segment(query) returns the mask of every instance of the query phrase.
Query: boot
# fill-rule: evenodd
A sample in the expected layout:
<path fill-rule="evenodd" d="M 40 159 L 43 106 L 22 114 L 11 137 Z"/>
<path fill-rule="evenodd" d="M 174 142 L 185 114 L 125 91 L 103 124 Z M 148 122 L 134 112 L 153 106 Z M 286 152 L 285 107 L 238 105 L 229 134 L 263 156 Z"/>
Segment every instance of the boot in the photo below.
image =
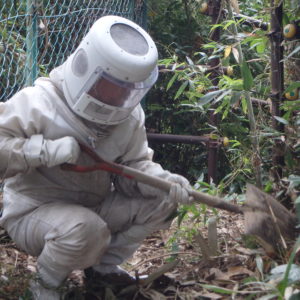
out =
<path fill-rule="evenodd" d="M 125 286 L 129 285 L 138 284 L 138 282 L 136 278 L 131 275 L 126 271 L 120 267 L 119 266 L 103 265 L 99 265 L 94 268 L 92 267 L 88 268 L 84 270 L 85 280 L 86 282 L 90 283 L 92 282 L 100 284 L 108 285 L 121 286 Z"/>
<path fill-rule="evenodd" d="M 37 279 L 35 280 L 31 280 L 30 282 L 30 286 L 29 290 L 31 291 L 33 300 L 58 300 L 62 299 L 62 296 L 58 290 L 58 289 L 53 288 L 49 288 L 45 287 L 41 281 L 42 280 Z"/>

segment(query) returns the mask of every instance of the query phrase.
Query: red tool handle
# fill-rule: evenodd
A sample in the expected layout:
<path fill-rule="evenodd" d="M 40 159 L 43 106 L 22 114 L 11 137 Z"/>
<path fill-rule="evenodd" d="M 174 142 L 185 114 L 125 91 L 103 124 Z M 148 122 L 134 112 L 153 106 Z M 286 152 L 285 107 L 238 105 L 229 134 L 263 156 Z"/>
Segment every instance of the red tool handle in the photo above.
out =
<path fill-rule="evenodd" d="M 105 171 L 132 179 L 142 183 L 147 184 L 156 188 L 169 192 L 172 185 L 172 183 L 164 179 L 154 176 L 145 173 L 135 169 L 112 162 L 105 161 L 100 157 L 91 149 L 84 145 L 80 145 L 82 150 L 85 152 L 97 162 L 93 165 L 75 165 L 66 163 L 61 166 L 63 170 L 79 172 L 89 172 L 99 170 Z M 212 207 L 218 208 L 237 213 L 243 213 L 243 208 L 225 201 L 222 199 L 194 190 L 190 190 L 189 192 L 192 197 L 198 202 L 206 204 Z"/>
<path fill-rule="evenodd" d="M 112 165 L 111 163 L 110 163 L 103 162 L 92 165 L 88 166 L 89 165 L 78 165 L 66 163 L 62 165 L 61 164 L 61 169 L 68 171 L 80 172 L 82 173 L 96 171 L 102 170 L 105 171 L 118 175 L 126 177 L 130 179 L 134 179 L 134 177 L 125 173 L 124 172 L 122 167 Z"/>

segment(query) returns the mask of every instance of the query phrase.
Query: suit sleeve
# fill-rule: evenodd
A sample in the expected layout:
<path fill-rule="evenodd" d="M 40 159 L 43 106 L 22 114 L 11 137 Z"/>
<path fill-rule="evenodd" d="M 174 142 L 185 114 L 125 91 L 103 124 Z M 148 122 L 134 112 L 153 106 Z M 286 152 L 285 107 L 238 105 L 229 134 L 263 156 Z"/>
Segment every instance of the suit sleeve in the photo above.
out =
<path fill-rule="evenodd" d="M 42 101 L 43 95 L 36 87 L 30 87 L 22 90 L 9 100 L 6 102 L 0 104 L 0 177 L 3 179 L 14 176 L 19 173 L 25 173 L 29 171 L 31 167 L 29 162 L 37 161 L 40 151 L 43 139 L 43 129 L 46 125 L 43 116 L 46 111 L 51 118 L 51 108 Z"/>

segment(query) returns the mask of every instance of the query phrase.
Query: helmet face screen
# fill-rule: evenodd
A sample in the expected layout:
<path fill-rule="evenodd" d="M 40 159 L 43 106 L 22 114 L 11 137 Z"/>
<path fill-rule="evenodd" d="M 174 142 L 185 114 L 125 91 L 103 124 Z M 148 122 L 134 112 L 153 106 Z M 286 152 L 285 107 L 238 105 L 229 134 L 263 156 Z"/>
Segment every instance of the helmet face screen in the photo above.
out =
<path fill-rule="evenodd" d="M 106 104 L 117 107 L 124 107 L 127 99 L 130 94 L 130 89 L 126 87 L 118 85 L 107 79 L 103 77 L 101 77 L 92 87 L 88 93 L 89 95 L 98 100 Z"/>

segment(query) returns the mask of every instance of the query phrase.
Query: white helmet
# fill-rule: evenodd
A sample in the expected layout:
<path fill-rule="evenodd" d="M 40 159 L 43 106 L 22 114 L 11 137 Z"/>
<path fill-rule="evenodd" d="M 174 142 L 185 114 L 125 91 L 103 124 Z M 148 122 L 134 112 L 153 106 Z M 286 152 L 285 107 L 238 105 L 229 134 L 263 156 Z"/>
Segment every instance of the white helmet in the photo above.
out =
<path fill-rule="evenodd" d="M 97 123 L 111 125 L 120 123 L 128 118 L 132 110 L 136 107 L 143 97 L 155 82 L 158 76 L 157 61 L 158 55 L 156 46 L 150 36 L 139 26 L 133 22 L 124 18 L 116 16 L 106 16 L 97 20 L 75 51 L 67 60 L 64 67 L 64 75 L 63 88 L 65 96 L 69 105 L 74 112 L 86 119 Z"/>

